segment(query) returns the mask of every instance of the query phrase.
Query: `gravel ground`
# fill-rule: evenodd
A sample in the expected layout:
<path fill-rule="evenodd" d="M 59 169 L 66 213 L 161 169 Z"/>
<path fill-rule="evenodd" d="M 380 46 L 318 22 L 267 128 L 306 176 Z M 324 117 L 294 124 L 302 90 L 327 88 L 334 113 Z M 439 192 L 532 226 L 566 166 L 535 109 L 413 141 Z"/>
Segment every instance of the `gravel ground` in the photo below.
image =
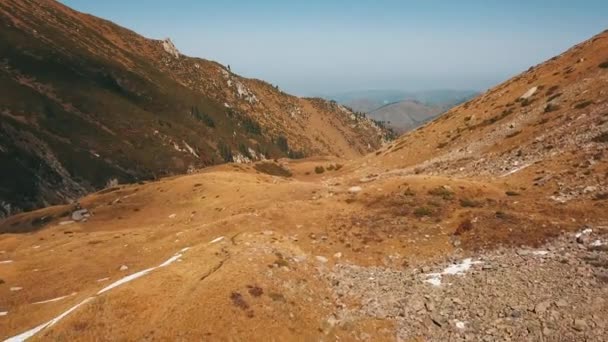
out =
<path fill-rule="evenodd" d="M 501 249 L 469 256 L 454 255 L 443 264 L 400 270 L 377 267 L 362 267 L 350 265 L 336 265 L 328 276 L 339 308 L 328 320 L 332 325 L 347 326 L 362 318 L 388 319 L 396 323 L 396 341 L 405 341 L 417 338 L 430 341 L 607 341 L 608 334 L 608 229 L 600 227 L 583 229 L 577 234 L 564 235 L 537 249 Z"/>

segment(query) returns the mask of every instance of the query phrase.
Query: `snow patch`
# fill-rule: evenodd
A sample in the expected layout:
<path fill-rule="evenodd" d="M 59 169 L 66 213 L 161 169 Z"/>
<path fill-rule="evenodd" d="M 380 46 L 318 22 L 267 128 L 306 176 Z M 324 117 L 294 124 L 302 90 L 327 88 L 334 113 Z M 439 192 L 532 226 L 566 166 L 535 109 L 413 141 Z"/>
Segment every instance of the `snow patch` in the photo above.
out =
<path fill-rule="evenodd" d="M 598 239 L 599 240 L 596 240 L 590 244 L 593 247 L 599 247 L 604 245 L 605 243 Z"/>
<path fill-rule="evenodd" d="M 58 316 L 45 323 L 39 325 L 23 333 L 13 337 L 8 338 L 3 342 L 22 342 L 32 337 L 44 329 L 52 326 L 71 313 L 83 305 L 94 299 L 96 297 L 89 297 L 72 307 Z M 184 254 L 178 253 L 167 260 L 158 266 L 150 268 L 144 270 L 123 278 L 113 283 L 99 291 L 96 296 L 100 295 L 110 290 L 140 277 L 151 272 L 152 271 L 169 265 L 181 257 Z"/>
<path fill-rule="evenodd" d="M 530 89 L 519 98 L 523 99 L 527 99 L 534 95 L 538 89 L 539 88 L 535 86 Z"/>
<path fill-rule="evenodd" d="M 13 260 L 3 260 L 5 261 L 0 261 L 0 264 L 6 264 L 13 263 Z"/>
<path fill-rule="evenodd" d="M 213 244 L 221 241 L 226 237 L 222 236 L 217 238 L 216 238 L 209 242 L 211 244 Z"/>
<path fill-rule="evenodd" d="M 501 177 L 505 177 L 518 172 L 530 166 L 532 164 L 526 164 L 519 167 L 517 167 L 509 171 L 501 176 Z"/>
<path fill-rule="evenodd" d="M 532 254 L 538 256 L 544 256 L 549 254 L 549 251 L 544 250 L 541 250 L 537 251 L 533 251 Z"/>
<path fill-rule="evenodd" d="M 354 187 L 350 187 L 348 191 L 352 193 L 357 193 L 362 191 L 362 188 L 359 186 L 352 186 Z"/>
<path fill-rule="evenodd" d="M 31 304 L 43 304 L 52 302 L 56 302 L 75 295 L 78 294 L 75 292 L 71 293 L 71 294 L 55 298 L 43 301 L 35 302 Z"/>
<path fill-rule="evenodd" d="M 588 228 L 586 229 L 585 229 L 577 233 L 575 236 L 577 238 L 581 237 L 581 236 L 590 234 L 594 231 L 592 229 Z"/>
<path fill-rule="evenodd" d="M 424 281 L 435 286 L 441 286 L 441 280 L 443 275 L 463 275 L 467 271 L 474 265 L 484 263 L 480 261 L 474 261 L 470 258 L 468 258 L 457 264 L 452 264 L 447 267 L 440 273 L 432 273 L 425 276 L 429 277 Z"/>
<path fill-rule="evenodd" d="M 1 311 L 0 314 L 0 316 L 6 316 L 8 313 L 8 311 Z"/>

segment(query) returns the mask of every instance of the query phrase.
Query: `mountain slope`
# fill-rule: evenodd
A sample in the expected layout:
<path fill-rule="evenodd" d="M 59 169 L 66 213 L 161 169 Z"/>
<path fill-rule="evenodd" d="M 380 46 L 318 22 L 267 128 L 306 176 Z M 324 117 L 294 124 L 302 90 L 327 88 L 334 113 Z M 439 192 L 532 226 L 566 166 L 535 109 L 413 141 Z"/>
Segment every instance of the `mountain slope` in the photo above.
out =
<path fill-rule="evenodd" d="M 559 183 L 598 183 L 596 190 L 588 192 L 584 197 L 590 197 L 606 188 L 604 173 L 606 138 L 608 127 L 608 103 L 606 99 L 608 83 L 608 32 L 604 32 L 539 65 L 504 83 L 499 85 L 473 100 L 451 109 L 439 118 L 401 137 L 391 145 L 366 158 L 376 160 L 384 168 L 388 167 L 406 172 L 438 173 L 459 176 L 490 178 L 523 174 L 531 184 L 533 179 L 545 175 L 552 187 L 558 187 Z M 557 192 L 569 190 L 553 188 Z"/>
<path fill-rule="evenodd" d="M 440 106 L 433 106 L 425 105 L 417 101 L 411 100 L 407 100 L 385 105 L 366 114 L 373 119 L 379 121 L 387 122 L 387 124 L 398 132 L 404 132 L 417 127 L 426 122 L 431 120 L 442 113 L 446 109 Z"/>
<path fill-rule="evenodd" d="M 0 49 L 3 53 L 0 63 L 0 85 L 4 91 L 0 104 L 0 161 L 3 166 L 0 176 L 0 215 L 72 200 L 90 191 L 117 182 L 132 182 L 177 173 L 227 161 L 244 161 L 285 156 L 330 155 L 354 157 L 379 147 L 387 133 L 370 120 L 355 115 L 343 107 L 318 99 L 302 99 L 285 94 L 265 82 L 239 77 L 217 63 L 180 54 L 169 40 L 161 41 L 147 39 L 107 21 L 74 11 L 55 1 L 33 1 L 1 0 L 0 5 Z"/>

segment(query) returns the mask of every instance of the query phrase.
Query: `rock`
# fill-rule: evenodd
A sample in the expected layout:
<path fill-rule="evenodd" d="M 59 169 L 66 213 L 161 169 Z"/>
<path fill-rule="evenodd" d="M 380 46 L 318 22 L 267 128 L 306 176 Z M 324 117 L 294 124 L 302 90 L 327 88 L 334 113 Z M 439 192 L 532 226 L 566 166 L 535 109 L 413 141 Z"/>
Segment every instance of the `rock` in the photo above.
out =
<path fill-rule="evenodd" d="M 120 271 L 124 271 L 128 270 L 128 266 L 124 265 L 122 265 L 119 269 Z"/>
<path fill-rule="evenodd" d="M 551 304 L 551 302 L 547 300 L 539 303 L 534 307 L 534 312 L 538 314 L 542 314 L 545 313 L 550 306 Z"/>
<path fill-rule="evenodd" d="M 555 303 L 558 308 L 563 308 L 568 306 L 568 304 L 565 300 L 561 299 L 555 302 Z"/>
<path fill-rule="evenodd" d="M 71 217 L 73 221 L 79 222 L 85 220 L 90 217 L 90 214 L 88 210 L 86 209 L 80 209 L 73 212 L 72 213 Z"/>
<path fill-rule="evenodd" d="M 316 256 L 316 258 L 315 256 L 316 260 L 322 263 L 327 263 L 328 261 L 329 260 L 325 257 L 321 256 Z"/>
<path fill-rule="evenodd" d="M 573 328 L 577 331 L 582 332 L 588 329 L 587 324 L 585 320 L 583 319 L 575 319 L 574 322 Z"/>
<path fill-rule="evenodd" d="M 166 38 L 166 39 L 162 41 L 162 45 L 164 50 L 171 55 L 176 58 L 179 58 L 179 52 L 173 43 L 170 38 Z"/>

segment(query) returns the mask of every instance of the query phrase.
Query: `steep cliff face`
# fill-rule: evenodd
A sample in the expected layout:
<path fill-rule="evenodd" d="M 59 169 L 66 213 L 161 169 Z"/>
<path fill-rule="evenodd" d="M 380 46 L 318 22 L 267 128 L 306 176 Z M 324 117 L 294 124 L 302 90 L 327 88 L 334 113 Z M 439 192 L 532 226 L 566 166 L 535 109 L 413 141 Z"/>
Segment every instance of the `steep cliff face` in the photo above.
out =
<path fill-rule="evenodd" d="M 170 40 L 151 40 L 104 20 L 74 11 L 55 1 L 33 1 L 1 0 L 0 5 L 0 86 L 3 90 L 0 106 L 0 157 L 3 166 L 0 184 L 0 215 L 70 200 L 114 181 L 130 182 L 184 172 L 191 169 L 227 161 L 245 161 L 287 156 L 298 157 L 323 154 L 350 157 L 360 155 L 380 146 L 388 133 L 370 120 L 356 116 L 340 106 L 319 100 L 303 99 L 288 95 L 265 82 L 242 78 L 218 63 L 182 55 Z"/>

